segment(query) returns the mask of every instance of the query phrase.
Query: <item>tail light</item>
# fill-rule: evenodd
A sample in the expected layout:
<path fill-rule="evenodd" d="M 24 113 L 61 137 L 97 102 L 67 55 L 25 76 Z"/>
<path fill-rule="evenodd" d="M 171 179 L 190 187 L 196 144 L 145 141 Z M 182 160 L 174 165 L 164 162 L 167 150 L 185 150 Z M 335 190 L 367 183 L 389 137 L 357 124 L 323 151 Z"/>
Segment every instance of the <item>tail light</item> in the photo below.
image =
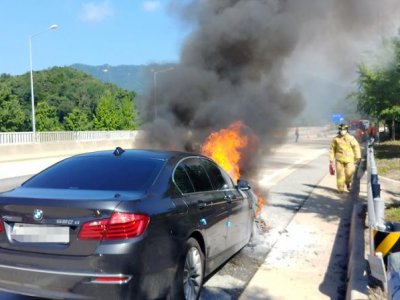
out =
<path fill-rule="evenodd" d="M 3 223 L 1 219 L 0 220 L 0 233 L 3 233 L 4 229 L 3 231 Z"/>
<path fill-rule="evenodd" d="M 81 228 L 80 232 L 78 236 L 78 239 L 85 240 L 100 240 L 103 238 L 107 223 L 108 223 L 109 219 L 102 219 L 104 220 L 100 220 L 88 222 L 83 224 Z"/>
<path fill-rule="evenodd" d="M 87 222 L 82 225 L 78 238 L 82 240 L 121 240 L 142 236 L 146 230 L 148 224 L 150 220 L 149 216 L 139 214 L 121 213 L 113 213 L 110 219 L 106 219 Z"/>
<path fill-rule="evenodd" d="M 132 238 L 141 236 L 145 231 L 149 222 L 149 217 L 145 215 L 134 214 L 122 213 L 113 213 L 110 220 L 108 225 L 104 236 L 104 240 L 115 240 Z"/>

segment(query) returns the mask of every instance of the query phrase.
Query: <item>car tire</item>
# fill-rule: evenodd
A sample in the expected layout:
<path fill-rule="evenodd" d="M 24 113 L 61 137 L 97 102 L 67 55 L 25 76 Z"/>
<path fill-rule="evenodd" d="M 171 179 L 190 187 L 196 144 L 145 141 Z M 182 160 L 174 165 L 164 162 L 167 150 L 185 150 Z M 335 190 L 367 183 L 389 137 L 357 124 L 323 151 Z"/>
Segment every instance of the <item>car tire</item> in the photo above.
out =
<path fill-rule="evenodd" d="M 202 289 L 204 274 L 204 255 L 196 239 L 190 237 L 185 244 L 183 254 L 180 259 L 175 278 L 171 288 L 168 300 L 198 300 Z"/>

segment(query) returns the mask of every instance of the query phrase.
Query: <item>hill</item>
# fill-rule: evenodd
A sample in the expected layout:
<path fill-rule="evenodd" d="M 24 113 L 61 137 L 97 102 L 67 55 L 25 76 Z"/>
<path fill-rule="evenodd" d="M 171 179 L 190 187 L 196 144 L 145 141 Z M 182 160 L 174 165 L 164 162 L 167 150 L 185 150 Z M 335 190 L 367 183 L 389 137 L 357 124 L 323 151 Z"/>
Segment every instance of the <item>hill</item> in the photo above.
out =
<path fill-rule="evenodd" d="M 82 64 L 75 64 L 70 66 L 71 67 L 91 75 L 95 78 L 103 82 L 111 83 L 115 84 L 121 88 L 137 92 L 137 93 L 142 94 L 146 88 L 151 82 L 151 76 L 143 76 L 148 68 L 146 66 L 138 65 L 123 65 L 114 67 L 107 64 L 99 66 L 93 66 Z"/>
<path fill-rule="evenodd" d="M 174 64 L 162 64 L 140 65 L 127 65 L 113 66 L 106 64 L 98 66 L 93 66 L 82 64 L 73 64 L 71 67 L 91 75 L 103 82 L 111 83 L 115 84 L 121 88 L 133 91 L 142 96 L 148 88 L 153 84 L 153 74 L 152 70 L 159 70 L 169 68 L 174 66 Z"/>
<path fill-rule="evenodd" d="M 131 129 L 137 126 L 137 114 L 134 101 L 135 93 L 118 87 L 110 83 L 104 83 L 90 75 L 70 67 L 54 67 L 47 70 L 34 72 L 34 83 L 37 131 L 70 130 L 108 130 Z M 0 131 L 31 131 L 31 101 L 29 73 L 17 76 L 5 74 L 0 75 Z M 123 121 L 124 115 L 132 120 Z"/>

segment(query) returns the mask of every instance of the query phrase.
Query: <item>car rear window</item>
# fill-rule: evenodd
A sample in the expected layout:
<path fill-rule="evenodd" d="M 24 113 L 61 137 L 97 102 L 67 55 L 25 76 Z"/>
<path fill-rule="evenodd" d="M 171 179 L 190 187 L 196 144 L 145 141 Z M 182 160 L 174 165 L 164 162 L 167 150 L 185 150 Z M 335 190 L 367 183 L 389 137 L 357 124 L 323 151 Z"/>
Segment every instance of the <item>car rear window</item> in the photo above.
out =
<path fill-rule="evenodd" d="M 190 158 L 185 160 L 181 163 L 185 166 L 186 171 L 190 178 L 196 192 L 211 191 L 213 190 L 211 183 L 206 172 L 204 168 L 201 164 L 198 158 Z"/>
<path fill-rule="evenodd" d="M 181 163 L 176 169 L 174 175 L 174 179 L 176 184 L 182 193 L 186 194 L 188 193 L 192 193 L 194 192 L 194 188 L 188 176 L 184 166 Z"/>
<path fill-rule="evenodd" d="M 66 189 L 95 190 L 126 191 L 140 191 L 145 190 L 153 183 L 164 164 L 164 161 L 153 159 L 136 159 L 116 157 L 78 157 L 65 160 L 47 169 L 23 184 L 24 187 L 37 188 Z"/>

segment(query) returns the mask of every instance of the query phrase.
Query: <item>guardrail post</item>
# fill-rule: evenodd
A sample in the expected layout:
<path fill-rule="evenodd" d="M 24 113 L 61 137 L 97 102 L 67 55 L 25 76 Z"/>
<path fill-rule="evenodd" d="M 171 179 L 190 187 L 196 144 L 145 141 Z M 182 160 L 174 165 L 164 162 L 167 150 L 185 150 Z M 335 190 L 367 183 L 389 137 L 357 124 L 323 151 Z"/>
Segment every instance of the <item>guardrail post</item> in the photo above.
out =
<path fill-rule="evenodd" d="M 367 198 L 368 206 L 367 204 L 368 209 L 369 223 L 370 226 L 375 226 L 376 222 L 376 218 L 375 213 L 372 193 L 371 184 L 372 183 L 368 183 L 367 186 Z"/>
<path fill-rule="evenodd" d="M 380 198 L 375 198 L 373 199 L 376 222 L 378 228 L 386 228 L 385 221 L 384 213 L 385 211 L 385 202 Z"/>

